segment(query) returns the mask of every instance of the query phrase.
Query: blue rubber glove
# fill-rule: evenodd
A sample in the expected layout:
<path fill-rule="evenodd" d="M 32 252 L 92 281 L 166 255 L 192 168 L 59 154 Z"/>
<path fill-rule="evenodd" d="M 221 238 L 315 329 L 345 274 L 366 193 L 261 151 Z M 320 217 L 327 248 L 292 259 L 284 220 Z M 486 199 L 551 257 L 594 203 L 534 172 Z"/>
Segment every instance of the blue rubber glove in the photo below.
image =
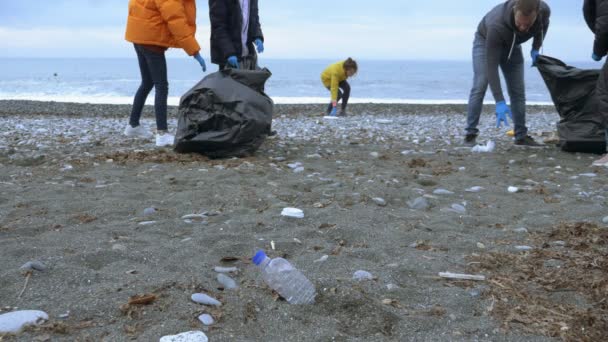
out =
<path fill-rule="evenodd" d="M 196 53 L 193 57 L 198 61 L 202 68 L 203 72 L 206 72 L 206 65 L 204 60 L 200 54 L 201 53 Z"/>
<path fill-rule="evenodd" d="M 594 53 L 592 53 L 592 56 L 591 56 L 594 61 L 599 61 L 597 62 L 601 61 L 602 57 L 599 56 Z"/>
<path fill-rule="evenodd" d="M 233 68 L 238 69 L 239 69 L 239 65 L 238 60 L 236 56 L 229 56 L 227 59 L 227 64 Z"/>
<path fill-rule="evenodd" d="M 254 42 L 256 46 L 258 53 L 263 53 L 264 51 L 264 45 L 261 39 L 257 38 Z"/>
<path fill-rule="evenodd" d="M 531 54 L 532 61 L 532 65 L 533 67 L 536 66 L 537 59 L 540 54 L 539 50 L 532 49 L 530 54 Z"/>
<path fill-rule="evenodd" d="M 338 115 L 338 105 L 337 107 L 334 103 L 334 107 L 331 110 L 331 112 L 329 112 L 329 116 L 334 116 Z"/>
<path fill-rule="evenodd" d="M 496 128 L 500 128 L 502 123 L 504 122 L 505 126 L 508 126 L 507 113 L 512 119 L 512 116 L 509 108 L 505 102 L 506 101 L 500 101 L 496 103 Z"/>

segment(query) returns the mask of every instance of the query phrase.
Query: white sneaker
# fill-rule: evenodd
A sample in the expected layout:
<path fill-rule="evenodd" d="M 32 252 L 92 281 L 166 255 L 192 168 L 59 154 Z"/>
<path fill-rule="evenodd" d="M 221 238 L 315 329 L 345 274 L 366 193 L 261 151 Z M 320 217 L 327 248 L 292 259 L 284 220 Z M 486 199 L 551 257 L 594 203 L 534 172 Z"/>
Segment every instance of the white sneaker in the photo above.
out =
<path fill-rule="evenodd" d="M 124 135 L 128 137 L 139 138 L 149 138 L 151 135 L 144 127 L 140 125 L 136 127 L 133 127 L 129 124 L 127 124 L 124 131 Z"/>
<path fill-rule="evenodd" d="M 170 133 L 164 133 L 158 134 L 157 132 L 156 137 L 156 146 L 159 147 L 172 146 L 174 143 L 174 136 L 169 134 Z"/>

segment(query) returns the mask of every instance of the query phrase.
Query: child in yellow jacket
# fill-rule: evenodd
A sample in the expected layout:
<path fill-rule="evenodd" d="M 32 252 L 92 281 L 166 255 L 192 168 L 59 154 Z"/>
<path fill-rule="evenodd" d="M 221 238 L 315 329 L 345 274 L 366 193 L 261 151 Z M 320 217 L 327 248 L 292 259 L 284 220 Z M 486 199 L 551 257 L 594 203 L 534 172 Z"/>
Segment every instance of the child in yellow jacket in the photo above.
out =
<path fill-rule="evenodd" d="M 337 116 L 337 103 L 342 98 L 342 102 L 340 116 L 346 116 L 346 109 L 350 95 L 350 86 L 346 80 L 357 73 L 358 69 L 357 62 L 349 57 L 347 60 L 338 62 L 331 65 L 324 70 L 321 75 L 321 80 L 323 84 L 331 93 L 331 102 L 328 107 L 327 112 L 328 116 Z"/>

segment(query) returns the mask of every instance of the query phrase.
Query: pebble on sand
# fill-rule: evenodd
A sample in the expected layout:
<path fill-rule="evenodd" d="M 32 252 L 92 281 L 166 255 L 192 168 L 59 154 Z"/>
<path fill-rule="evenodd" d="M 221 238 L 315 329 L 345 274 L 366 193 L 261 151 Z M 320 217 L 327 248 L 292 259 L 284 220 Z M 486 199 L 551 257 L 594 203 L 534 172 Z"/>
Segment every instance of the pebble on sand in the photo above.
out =
<path fill-rule="evenodd" d="M 372 280 L 373 278 L 372 274 L 366 271 L 361 270 L 357 270 L 353 275 L 353 279 L 359 281 L 368 280 Z"/>
<path fill-rule="evenodd" d="M 203 314 L 199 316 L 198 317 L 199 321 L 205 325 L 212 325 L 214 322 L 214 320 L 212 316 L 208 314 Z"/>
<path fill-rule="evenodd" d="M 304 214 L 302 210 L 297 208 L 291 208 L 287 207 L 282 210 L 281 215 L 283 216 L 295 218 L 303 218 L 304 216 Z"/>
<path fill-rule="evenodd" d="M 38 261 L 28 261 L 19 268 L 23 271 L 34 270 L 42 272 L 46 271 L 47 268 L 42 262 Z"/>

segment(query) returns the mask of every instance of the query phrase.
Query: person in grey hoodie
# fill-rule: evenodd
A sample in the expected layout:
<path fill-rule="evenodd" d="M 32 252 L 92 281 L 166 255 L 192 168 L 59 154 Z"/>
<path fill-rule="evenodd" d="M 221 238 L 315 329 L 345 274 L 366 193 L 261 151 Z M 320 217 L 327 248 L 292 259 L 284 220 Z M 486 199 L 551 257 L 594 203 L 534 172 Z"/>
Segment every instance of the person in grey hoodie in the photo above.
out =
<path fill-rule="evenodd" d="M 503 123 L 508 126 L 507 115 L 511 117 L 514 123 L 515 139 L 515 145 L 536 147 L 542 146 L 527 134 L 525 106 L 524 62 L 521 44 L 533 38 L 531 56 L 534 66 L 548 29 L 551 10 L 543 0 L 509 0 L 494 7 L 481 21 L 476 31 L 473 46 L 473 57 L 474 79 L 468 103 L 467 123 L 465 141 L 466 145 L 474 145 L 479 132 L 477 128 L 488 83 L 496 103 L 497 128 Z M 507 105 L 504 97 L 499 74 L 499 66 L 503 73 L 511 104 L 511 108 Z"/>

